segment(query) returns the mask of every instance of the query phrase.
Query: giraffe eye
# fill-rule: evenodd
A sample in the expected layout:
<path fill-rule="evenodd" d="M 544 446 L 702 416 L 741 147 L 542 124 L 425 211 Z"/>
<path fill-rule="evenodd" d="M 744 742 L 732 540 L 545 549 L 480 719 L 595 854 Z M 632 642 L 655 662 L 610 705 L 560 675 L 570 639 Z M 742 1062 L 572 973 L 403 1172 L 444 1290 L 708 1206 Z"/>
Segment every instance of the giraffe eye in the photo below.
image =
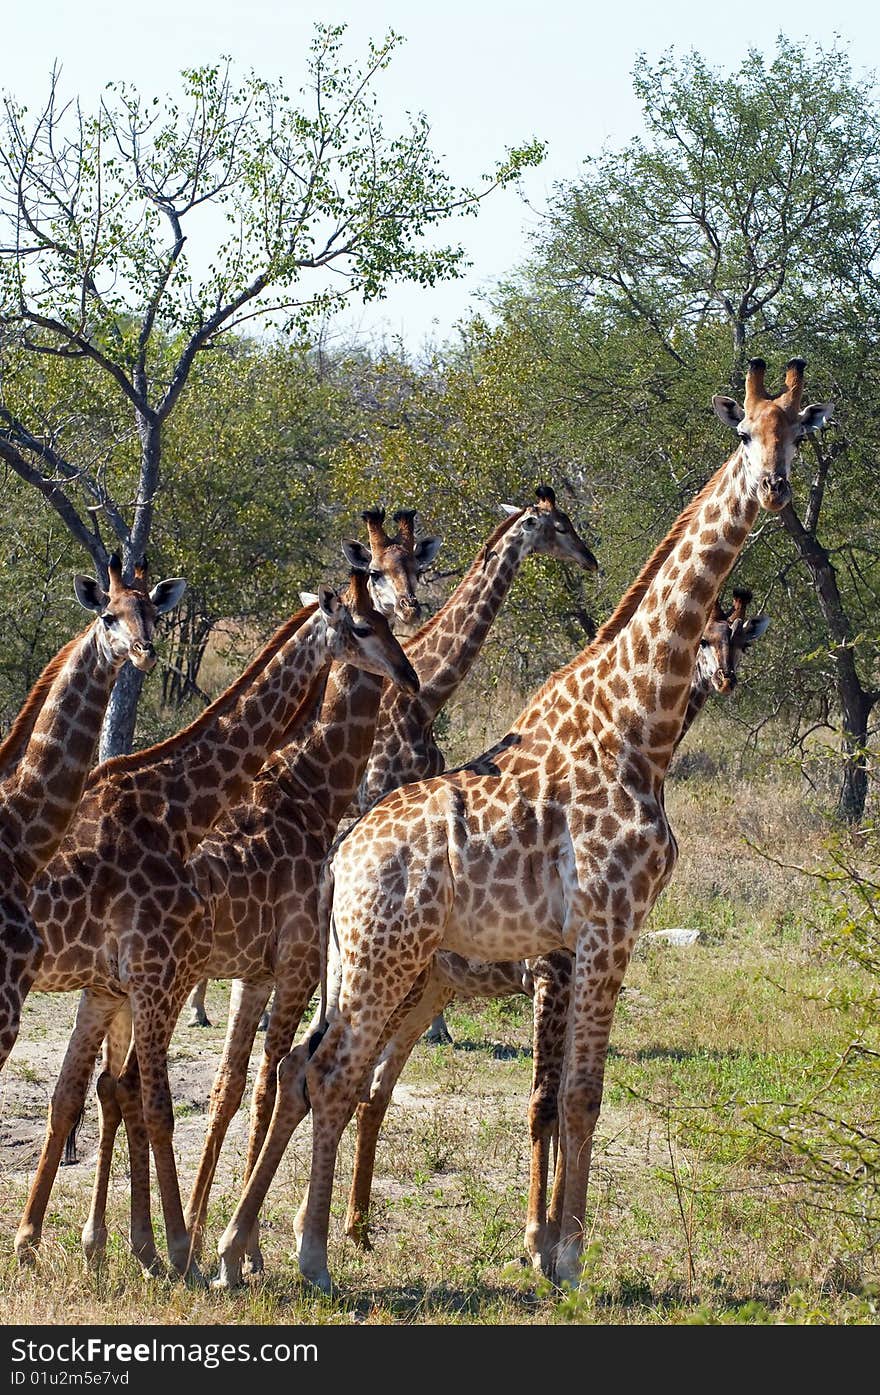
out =
<path fill-rule="evenodd" d="M 117 617 L 106 613 L 101 616 L 101 618 L 105 626 L 109 628 L 113 626 L 117 621 Z"/>
<path fill-rule="evenodd" d="M 740 438 L 743 444 L 749 444 L 752 438 L 750 432 L 746 430 L 743 430 L 738 432 Z"/>
<path fill-rule="evenodd" d="M 372 632 L 371 628 L 368 626 L 364 626 L 352 625 L 352 631 L 355 636 L 359 638 L 368 638 Z"/>

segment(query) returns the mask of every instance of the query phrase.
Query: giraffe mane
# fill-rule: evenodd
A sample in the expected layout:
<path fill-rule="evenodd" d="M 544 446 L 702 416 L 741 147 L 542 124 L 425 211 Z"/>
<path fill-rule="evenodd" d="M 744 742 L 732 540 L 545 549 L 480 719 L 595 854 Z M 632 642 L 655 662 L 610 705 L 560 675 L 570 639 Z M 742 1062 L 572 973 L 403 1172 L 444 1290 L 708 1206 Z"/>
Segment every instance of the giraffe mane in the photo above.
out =
<path fill-rule="evenodd" d="M 305 607 L 283 623 L 236 680 L 207 707 L 185 728 L 162 741 L 137 752 L 112 757 L 93 769 L 86 783 L 86 788 L 91 788 L 104 777 L 122 771 L 129 772 L 142 769 L 167 756 L 197 737 L 218 718 L 226 714 L 286 642 L 316 610 L 315 603 Z"/>
<path fill-rule="evenodd" d="M 9 775 L 21 759 L 40 713 L 45 704 L 51 687 L 73 651 L 89 632 L 91 626 L 66 643 L 46 665 L 37 679 L 2 743 L 0 743 L 0 780 Z"/>
<path fill-rule="evenodd" d="M 484 567 L 493 548 L 500 539 L 522 515 L 524 508 L 518 513 L 509 515 L 502 520 L 485 542 L 474 560 L 454 590 L 444 603 L 409 640 L 405 641 L 403 645 L 405 652 L 409 652 L 411 646 L 427 637 L 439 623 L 445 609 L 455 592 L 480 570 Z"/>

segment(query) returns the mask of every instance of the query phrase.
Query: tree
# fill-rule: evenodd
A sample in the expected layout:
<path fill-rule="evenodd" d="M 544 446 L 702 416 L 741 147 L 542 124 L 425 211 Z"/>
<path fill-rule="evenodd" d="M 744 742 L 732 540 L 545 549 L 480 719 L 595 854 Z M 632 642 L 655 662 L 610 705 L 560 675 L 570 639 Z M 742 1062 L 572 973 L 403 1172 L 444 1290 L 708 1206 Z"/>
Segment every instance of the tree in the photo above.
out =
<path fill-rule="evenodd" d="M 711 392 L 741 390 L 747 357 L 765 356 L 780 379 L 784 360 L 797 353 L 808 359 L 811 397 L 838 400 L 834 427 L 802 451 L 808 472 L 807 499 L 757 531 L 746 563 L 766 580 L 765 599 L 785 612 L 786 628 L 805 638 L 801 577 L 807 576 L 813 593 L 812 692 L 821 708 L 822 687 L 834 686 L 845 750 L 838 810 L 848 822 L 860 819 L 868 790 L 864 756 L 871 712 L 880 697 L 880 633 L 876 620 L 880 588 L 876 525 L 880 488 L 875 464 L 880 435 L 876 390 L 880 319 L 877 253 L 880 246 L 880 123 L 871 85 L 854 77 L 844 52 L 800 46 L 780 37 L 770 60 L 753 50 L 735 73 L 716 73 L 697 54 L 636 64 L 634 86 L 643 106 L 645 135 L 587 162 L 583 178 L 559 188 L 537 240 L 534 262 L 500 300 L 503 330 L 529 343 L 542 402 L 558 404 L 557 435 L 571 429 L 585 456 L 593 451 L 618 478 L 611 482 L 612 515 L 626 533 L 620 486 L 646 494 L 649 517 L 665 495 L 667 517 L 717 456 L 717 434 L 707 411 Z M 705 407 L 705 419 L 694 425 L 694 406 Z M 798 703 L 797 682 L 790 683 L 788 697 Z"/>
<path fill-rule="evenodd" d="M 183 100 L 146 98 L 124 83 L 110 83 L 96 114 L 62 99 L 58 73 L 53 71 L 46 105 L 34 117 L 10 95 L 5 98 L 0 152 L 0 327 L 3 380 L 0 384 L 0 456 L 44 498 L 104 575 L 109 549 L 120 547 L 127 575 L 145 556 L 161 494 L 164 435 L 199 354 L 257 315 L 302 333 L 350 294 L 378 298 L 393 278 L 428 284 L 458 274 L 464 256 L 461 246 L 427 247 L 424 234 L 451 215 L 474 212 L 482 198 L 543 156 L 538 142 L 509 152 L 479 193 L 453 185 L 430 149 L 427 118 L 419 115 L 399 137 L 385 135 L 373 89 L 401 40 L 393 34 L 370 48 L 363 67 L 343 61 L 343 26 L 317 26 L 308 61 L 309 86 L 304 106 L 293 103 L 282 85 L 251 74 L 235 86 L 229 63 L 183 71 Z M 77 360 L 91 375 L 106 377 L 135 427 L 136 456 L 117 471 L 91 470 L 66 452 L 63 430 L 49 436 L 8 396 L 6 363 L 11 352 Z M 101 745 L 102 758 L 129 747 L 140 685 L 134 669 L 127 665 L 111 699 Z"/>

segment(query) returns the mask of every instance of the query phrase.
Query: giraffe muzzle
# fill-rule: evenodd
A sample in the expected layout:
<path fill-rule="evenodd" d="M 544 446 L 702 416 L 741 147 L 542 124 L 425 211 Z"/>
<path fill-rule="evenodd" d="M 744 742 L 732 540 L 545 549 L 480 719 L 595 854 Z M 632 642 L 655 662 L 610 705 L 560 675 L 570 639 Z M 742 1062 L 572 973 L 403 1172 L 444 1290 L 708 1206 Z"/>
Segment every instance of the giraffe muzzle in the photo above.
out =
<path fill-rule="evenodd" d="M 786 506 L 791 500 L 791 489 L 788 479 L 783 475 L 765 476 L 761 481 L 759 493 L 762 505 L 771 512 L 777 512 Z"/>
<path fill-rule="evenodd" d="M 157 663 L 157 654 L 152 644 L 135 643 L 131 647 L 129 657 L 134 666 L 140 671 L 146 673 L 150 673 Z"/>
<path fill-rule="evenodd" d="M 421 603 L 414 595 L 406 595 L 398 598 L 397 609 L 401 619 L 408 623 L 414 622 L 420 619 L 422 611 Z"/>

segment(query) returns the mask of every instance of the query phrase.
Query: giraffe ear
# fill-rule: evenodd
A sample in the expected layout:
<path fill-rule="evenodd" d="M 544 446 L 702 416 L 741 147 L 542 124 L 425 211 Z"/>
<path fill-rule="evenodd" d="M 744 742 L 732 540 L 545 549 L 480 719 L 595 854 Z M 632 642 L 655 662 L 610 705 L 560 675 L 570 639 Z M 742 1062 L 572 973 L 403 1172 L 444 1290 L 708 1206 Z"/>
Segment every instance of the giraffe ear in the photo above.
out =
<path fill-rule="evenodd" d="M 510 516 L 518 514 L 522 512 L 522 507 L 506 503 L 498 503 L 499 511 L 506 516 Z"/>
<path fill-rule="evenodd" d="M 109 597 L 97 581 L 92 577 L 85 574 L 75 574 L 73 583 L 75 596 L 80 605 L 99 614 L 103 612 L 109 601 Z"/>
<path fill-rule="evenodd" d="M 414 558 L 419 571 L 426 569 L 434 559 L 438 553 L 442 544 L 442 540 L 435 536 L 427 536 L 419 540 L 414 549 Z"/>
<path fill-rule="evenodd" d="M 334 622 L 338 622 L 343 606 L 342 602 L 333 588 L 326 584 L 322 584 L 319 588 L 317 599 L 318 607 L 327 620 Z"/>
<path fill-rule="evenodd" d="M 732 398 L 716 394 L 712 399 L 713 408 L 720 421 L 734 430 L 744 418 L 745 413 L 742 407 Z"/>
<path fill-rule="evenodd" d="M 834 403 L 821 403 L 807 406 L 798 414 L 798 423 L 803 433 L 811 433 L 824 427 L 831 418 L 834 408 Z"/>
<path fill-rule="evenodd" d="M 341 549 L 346 559 L 352 567 L 358 570 L 365 571 L 370 569 L 372 558 L 370 550 L 359 541 L 354 539 L 348 539 L 341 544 Z"/>
<path fill-rule="evenodd" d="M 746 621 L 742 628 L 742 640 L 745 645 L 749 645 L 760 639 L 766 631 L 770 623 L 770 616 L 761 614 Z"/>
<path fill-rule="evenodd" d="M 307 607 L 319 604 L 319 599 L 318 594 L 304 591 L 300 591 L 299 594 L 303 607 Z"/>
<path fill-rule="evenodd" d="M 183 578 L 169 578 L 158 583 L 150 592 L 150 598 L 156 608 L 158 614 L 163 614 L 177 606 L 185 591 L 187 583 Z"/>

